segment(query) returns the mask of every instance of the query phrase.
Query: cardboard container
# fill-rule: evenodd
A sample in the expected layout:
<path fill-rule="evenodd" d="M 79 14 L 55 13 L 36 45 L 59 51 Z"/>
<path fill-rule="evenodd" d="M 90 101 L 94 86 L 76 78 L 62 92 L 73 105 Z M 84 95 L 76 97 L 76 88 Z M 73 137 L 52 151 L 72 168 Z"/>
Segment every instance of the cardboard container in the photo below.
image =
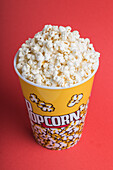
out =
<path fill-rule="evenodd" d="M 41 145 L 49 149 L 56 150 L 61 150 L 69 148 L 75 145 L 79 140 L 81 136 L 85 119 L 86 114 L 90 95 L 93 83 L 94 77 L 99 65 L 99 61 L 97 67 L 95 71 L 86 79 L 80 83 L 77 83 L 76 85 L 66 88 L 68 87 L 55 87 L 41 86 L 34 83 L 28 80 L 21 76 L 16 67 L 17 55 L 19 54 L 17 53 L 14 60 L 14 67 L 16 72 L 19 77 L 21 86 L 25 100 L 28 111 L 30 121 L 34 136 L 36 141 Z"/>

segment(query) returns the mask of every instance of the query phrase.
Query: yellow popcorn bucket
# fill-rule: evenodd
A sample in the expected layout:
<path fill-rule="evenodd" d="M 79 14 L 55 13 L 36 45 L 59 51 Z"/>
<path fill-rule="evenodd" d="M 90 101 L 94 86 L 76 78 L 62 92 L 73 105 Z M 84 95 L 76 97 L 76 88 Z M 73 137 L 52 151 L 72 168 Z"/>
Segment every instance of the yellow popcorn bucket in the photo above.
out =
<path fill-rule="evenodd" d="M 16 72 L 19 77 L 21 86 L 25 100 L 28 111 L 30 121 L 34 136 L 37 143 L 46 148 L 53 150 L 61 150 L 69 148 L 75 145 L 80 139 L 82 132 L 85 119 L 88 105 L 89 98 L 91 91 L 94 78 L 94 77 L 99 65 L 99 61 L 98 60 L 98 65 L 94 72 L 86 79 L 80 83 L 77 83 L 76 85 L 66 88 L 68 87 L 55 87 L 41 86 L 34 83 L 22 77 L 16 67 L 18 53 L 17 53 L 14 60 L 14 67 Z"/>

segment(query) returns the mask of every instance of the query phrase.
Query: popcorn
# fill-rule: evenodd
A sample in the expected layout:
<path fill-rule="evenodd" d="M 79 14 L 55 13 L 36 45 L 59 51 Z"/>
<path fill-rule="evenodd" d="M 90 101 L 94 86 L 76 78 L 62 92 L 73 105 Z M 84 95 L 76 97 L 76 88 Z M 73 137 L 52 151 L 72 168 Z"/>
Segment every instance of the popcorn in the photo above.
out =
<path fill-rule="evenodd" d="M 78 104 L 83 97 L 83 94 L 82 93 L 78 95 L 76 94 L 72 96 L 70 101 L 69 101 L 67 105 L 68 107 L 72 107 L 76 104 Z M 82 104 L 81 107 L 82 109 Z"/>
<path fill-rule="evenodd" d="M 85 116 L 87 107 L 87 104 L 82 104 L 82 106 L 81 104 L 79 108 L 80 110 L 80 114 L 82 117 Z"/>
<path fill-rule="evenodd" d="M 17 64 L 17 69 L 22 69 L 24 62 L 23 65 L 21 61 L 20 63 Z"/>
<path fill-rule="evenodd" d="M 65 27 L 61 26 L 59 26 L 59 31 L 60 33 L 65 32 Z"/>
<path fill-rule="evenodd" d="M 38 143 L 44 147 L 45 147 L 52 150 L 60 150 L 69 148 L 75 145 L 79 140 L 81 136 L 83 128 L 84 123 L 83 120 L 79 120 L 77 125 L 76 122 L 72 121 L 67 127 L 57 128 L 59 129 L 53 128 L 44 128 L 41 126 L 37 124 L 34 124 L 32 121 L 32 127 L 35 138 Z"/>
<path fill-rule="evenodd" d="M 80 36 L 78 31 L 73 31 L 72 33 L 74 37 L 75 35 L 76 39 L 79 39 Z"/>
<path fill-rule="evenodd" d="M 37 107 L 41 109 L 42 111 L 47 112 L 53 112 L 55 109 L 51 103 L 47 103 L 43 101 L 42 101 L 38 98 L 37 97 L 35 94 L 30 94 L 30 97 L 29 97 L 32 102 L 36 103 Z"/>
<path fill-rule="evenodd" d="M 31 94 L 30 96 L 30 100 L 33 102 L 37 103 L 38 100 L 39 102 L 39 100 L 35 94 Z"/>
<path fill-rule="evenodd" d="M 41 52 L 38 52 L 36 55 L 36 60 L 39 61 L 44 61 L 44 57 Z"/>
<path fill-rule="evenodd" d="M 80 38 L 79 32 L 77 31 L 71 31 L 71 27 L 69 26 L 66 27 L 60 26 L 45 25 L 45 26 L 42 31 L 41 31 L 36 34 L 35 34 L 34 38 L 29 38 L 26 42 L 22 44 L 21 48 L 19 50 L 17 64 L 17 68 L 21 75 L 25 78 L 39 85 L 47 86 L 60 87 L 68 87 L 76 84 L 81 82 L 92 74 L 97 67 L 98 66 L 98 62 L 100 55 L 100 53 L 95 51 L 93 45 L 94 44 L 90 44 L 90 40 L 88 38 L 84 39 L 85 38 Z"/>

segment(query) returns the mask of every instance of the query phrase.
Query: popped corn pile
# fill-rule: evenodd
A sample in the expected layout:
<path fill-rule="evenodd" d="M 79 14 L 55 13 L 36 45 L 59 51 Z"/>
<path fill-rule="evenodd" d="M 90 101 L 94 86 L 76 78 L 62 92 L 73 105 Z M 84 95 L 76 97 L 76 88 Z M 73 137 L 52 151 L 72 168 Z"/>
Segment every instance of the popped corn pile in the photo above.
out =
<path fill-rule="evenodd" d="M 74 85 L 80 82 L 90 76 L 97 67 L 99 58 L 100 57 L 100 53 L 96 52 L 92 44 L 90 44 L 90 40 L 88 38 L 84 39 L 85 38 L 80 38 L 79 32 L 77 31 L 71 31 L 71 27 L 69 26 L 66 27 L 60 26 L 45 25 L 45 26 L 42 31 L 38 32 L 34 37 L 35 38 L 30 38 L 23 44 L 19 50 L 17 62 L 17 68 L 21 75 L 25 78 L 39 85 L 47 86 L 60 87 L 66 87 Z"/>

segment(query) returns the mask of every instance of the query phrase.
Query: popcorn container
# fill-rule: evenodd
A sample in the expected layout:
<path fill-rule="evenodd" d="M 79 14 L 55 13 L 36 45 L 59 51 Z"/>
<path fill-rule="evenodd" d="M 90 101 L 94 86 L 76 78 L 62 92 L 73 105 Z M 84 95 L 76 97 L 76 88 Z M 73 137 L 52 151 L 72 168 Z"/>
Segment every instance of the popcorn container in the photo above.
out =
<path fill-rule="evenodd" d="M 30 121 L 33 132 L 34 137 L 37 143 L 46 148 L 53 150 L 61 150 L 69 148 L 75 145 L 79 141 L 81 136 L 87 111 L 88 103 L 89 99 L 95 74 L 98 68 L 98 65 L 97 67 L 93 73 L 86 79 L 80 83 L 77 83 L 76 85 L 66 88 L 68 87 L 55 87 L 41 86 L 29 81 L 23 77 L 21 75 L 18 71 L 16 67 L 17 57 L 18 53 L 17 53 L 14 60 L 14 67 L 16 72 L 19 77 L 21 86 L 25 100 L 28 111 Z M 99 66 L 99 61 L 98 64 Z"/>

